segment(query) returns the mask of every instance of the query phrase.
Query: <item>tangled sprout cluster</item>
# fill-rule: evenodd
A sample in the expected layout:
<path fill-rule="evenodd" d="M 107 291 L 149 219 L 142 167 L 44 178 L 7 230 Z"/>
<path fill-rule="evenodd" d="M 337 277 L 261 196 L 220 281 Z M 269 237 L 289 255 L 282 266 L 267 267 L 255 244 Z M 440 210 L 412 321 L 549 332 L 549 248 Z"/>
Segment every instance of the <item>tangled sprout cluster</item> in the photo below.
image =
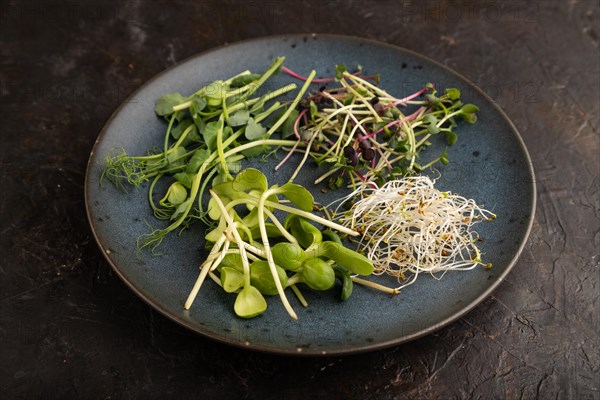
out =
<path fill-rule="evenodd" d="M 495 218 L 495 214 L 480 207 L 472 200 L 447 192 L 443 192 L 436 189 L 432 180 L 425 176 L 414 176 L 386 182 L 381 188 L 365 189 L 366 195 L 354 204 L 350 210 L 341 218 L 342 224 L 356 230 L 363 235 L 359 243 L 359 250 L 363 251 L 374 264 L 376 273 L 396 276 L 401 284 L 397 290 L 412 284 L 420 273 L 444 273 L 449 270 L 469 270 L 481 265 L 489 268 L 492 264 L 483 264 L 480 252 L 476 245 L 480 237 L 470 228 L 476 223 L 482 220 L 491 220 Z"/>

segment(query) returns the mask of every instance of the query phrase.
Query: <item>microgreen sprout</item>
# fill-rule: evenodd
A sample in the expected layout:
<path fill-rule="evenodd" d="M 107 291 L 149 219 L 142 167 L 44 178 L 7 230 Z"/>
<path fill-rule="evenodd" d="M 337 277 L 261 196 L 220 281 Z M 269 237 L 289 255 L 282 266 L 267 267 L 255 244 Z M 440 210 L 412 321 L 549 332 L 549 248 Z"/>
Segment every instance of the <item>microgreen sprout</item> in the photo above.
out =
<path fill-rule="evenodd" d="M 322 291 L 332 289 L 337 275 L 342 283 L 342 300 L 350 297 L 352 280 L 351 274 L 370 275 L 374 266 L 365 256 L 345 247 L 334 236 L 336 231 L 353 237 L 359 234 L 353 230 L 313 214 L 314 201 L 310 192 L 300 185 L 288 183 L 281 186 L 275 185 L 269 187 L 265 176 L 257 169 L 249 168 L 241 171 L 233 180 L 215 185 L 210 191 L 211 198 L 208 207 L 208 214 L 218 225 L 206 234 L 206 238 L 213 246 L 206 260 L 200 267 L 200 274 L 184 306 L 188 310 L 194 301 L 206 277 L 211 273 L 218 272 L 220 285 L 228 292 L 237 294 L 234 310 L 239 317 L 250 318 L 261 314 L 268 308 L 264 296 L 278 295 L 291 318 L 298 318 L 286 296 L 285 289 L 289 286 L 302 305 L 306 306 L 306 301 L 297 285 L 304 284 L 313 290 Z M 324 240 L 323 234 L 313 223 L 321 224 L 329 230 L 327 237 L 335 240 Z M 275 209 L 288 214 L 283 223 L 274 215 Z M 293 206 L 283 205 L 279 195 L 291 202 Z M 236 262 L 226 263 L 228 257 L 237 257 Z M 253 263 L 248 262 L 250 257 L 254 258 Z"/>
<path fill-rule="evenodd" d="M 361 233 L 362 237 L 358 242 L 358 251 L 363 251 L 374 264 L 376 274 L 387 274 L 398 278 L 400 282 L 399 290 L 415 282 L 420 273 L 440 274 L 439 278 L 448 270 L 470 270 L 480 265 L 489 268 L 490 264 L 484 264 L 477 243 L 480 237 L 471 228 L 476 223 L 483 220 L 489 221 L 495 219 L 495 214 L 480 207 L 474 201 L 452 193 L 440 191 L 434 187 L 434 181 L 425 176 L 414 176 L 386 182 L 382 187 L 374 189 L 366 187 L 359 189 L 363 197 L 354 203 L 349 211 L 342 213 L 339 219 L 342 224 Z M 354 197 L 350 194 L 347 199 Z"/>
<path fill-rule="evenodd" d="M 306 134 L 303 138 L 296 135 L 298 142 L 306 145 L 305 155 L 295 173 L 301 169 L 309 154 L 322 166 L 328 169 L 314 183 L 319 183 L 328 178 L 330 188 L 345 186 L 356 187 L 363 182 L 374 182 L 380 186 L 388 180 L 416 173 L 439 162 L 447 164 L 449 160 L 446 152 L 423 166 L 418 162 L 419 154 L 430 144 L 428 139 L 440 133 L 446 136 L 448 145 L 452 145 L 458 138 L 453 131 L 459 118 L 473 124 L 476 120 L 477 107 L 471 104 L 464 105 L 460 100 L 460 92 L 453 88 L 446 89 L 442 95 L 438 95 L 434 84 L 428 84 L 414 93 L 401 98 L 393 96 L 359 74 L 350 74 L 341 66 L 337 66 L 335 78 L 325 79 L 321 82 L 337 82 L 336 88 L 322 87 L 303 101 L 302 115 L 306 114 L 310 118 L 298 118 L 294 125 L 296 134 L 299 128 Z M 403 114 L 402 107 L 417 107 L 410 114 Z M 283 70 L 298 79 L 305 79 L 291 70 Z M 286 161 L 287 156 L 279 166 Z M 297 145 L 291 149 L 296 150 Z"/>

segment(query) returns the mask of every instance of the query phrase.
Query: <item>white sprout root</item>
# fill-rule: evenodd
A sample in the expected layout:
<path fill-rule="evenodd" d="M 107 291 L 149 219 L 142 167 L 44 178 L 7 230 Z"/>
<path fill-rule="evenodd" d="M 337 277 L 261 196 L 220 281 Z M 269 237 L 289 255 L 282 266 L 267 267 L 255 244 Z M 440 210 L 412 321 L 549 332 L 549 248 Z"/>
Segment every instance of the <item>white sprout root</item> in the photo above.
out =
<path fill-rule="evenodd" d="M 470 270 L 480 265 L 490 268 L 492 264 L 482 264 L 481 254 L 476 244 L 480 237 L 470 228 L 476 223 L 482 220 L 493 220 L 496 216 L 492 212 L 482 209 L 472 200 L 447 192 L 443 192 L 434 188 L 434 181 L 424 176 L 415 176 L 388 182 L 378 189 L 365 188 L 358 190 L 364 194 L 341 219 L 342 224 L 356 230 L 363 235 L 359 243 L 359 251 L 363 251 L 374 264 L 376 274 L 387 274 L 398 278 L 400 286 L 395 289 L 399 290 L 415 282 L 419 274 L 426 272 L 439 279 L 449 270 Z"/>

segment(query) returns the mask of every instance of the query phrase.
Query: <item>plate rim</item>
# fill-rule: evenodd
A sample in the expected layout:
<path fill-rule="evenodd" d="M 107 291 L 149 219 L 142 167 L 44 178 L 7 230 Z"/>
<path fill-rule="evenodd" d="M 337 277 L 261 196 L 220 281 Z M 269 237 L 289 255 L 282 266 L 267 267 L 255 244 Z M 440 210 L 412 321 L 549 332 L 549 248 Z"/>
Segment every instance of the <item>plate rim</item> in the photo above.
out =
<path fill-rule="evenodd" d="M 448 325 L 466 315 L 485 300 L 497 289 L 514 267 L 521 255 L 529 238 L 535 217 L 537 198 L 536 180 L 532 160 L 524 141 L 518 129 L 501 107 L 479 87 L 466 77 L 447 66 L 429 57 L 407 48 L 373 39 L 350 35 L 319 33 L 297 33 L 256 37 L 216 46 L 190 56 L 166 68 L 145 81 L 120 103 L 103 125 L 94 143 L 87 162 L 84 183 L 84 200 L 87 219 L 94 238 L 103 256 L 113 270 L 126 285 L 131 290 L 148 305 L 169 319 L 203 336 L 234 347 L 265 353 L 280 355 L 309 356 L 325 356 L 358 354 L 387 348 L 409 342 L 428 335 Z M 109 256 L 107 249 L 97 232 L 96 223 L 92 217 L 89 187 L 97 147 L 102 140 L 113 120 L 136 95 L 147 86 L 176 68 L 212 52 L 239 45 L 287 39 L 302 39 L 307 37 L 314 39 L 322 38 L 359 43 L 381 47 L 387 47 L 425 61 L 455 76 L 486 100 L 510 127 L 525 158 L 531 178 L 529 182 L 531 191 L 529 220 L 521 243 L 505 269 L 484 292 L 458 311 L 441 321 L 411 334 L 402 336 L 382 342 L 346 347 L 329 351 L 304 349 L 300 352 L 289 349 L 275 348 L 259 344 L 251 344 L 229 339 L 224 335 L 220 336 L 192 324 L 188 321 L 172 314 L 159 303 L 154 301 L 129 281 Z"/>

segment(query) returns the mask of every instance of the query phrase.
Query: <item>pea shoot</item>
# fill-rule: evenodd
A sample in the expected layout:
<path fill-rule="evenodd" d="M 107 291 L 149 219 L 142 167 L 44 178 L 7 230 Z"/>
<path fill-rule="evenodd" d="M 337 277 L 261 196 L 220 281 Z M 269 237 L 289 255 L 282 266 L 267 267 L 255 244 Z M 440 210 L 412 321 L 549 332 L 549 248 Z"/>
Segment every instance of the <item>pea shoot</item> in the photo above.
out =
<path fill-rule="evenodd" d="M 154 253 L 167 234 L 199 220 L 207 222 L 202 201 L 209 182 L 216 183 L 233 180 L 232 174 L 238 172 L 241 159 L 266 153 L 274 146 L 294 145 L 294 141 L 270 138 L 290 117 L 306 91 L 316 72 L 311 73 L 292 101 L 288 103 L 276 101 L 279 96 L 296 89 L 296 84 L 289 84 L 259 96 L 252 97 L 268 79 L 279 71 L 284 61 L 284 57 L 278 57 L 262 75 L 245 71 L 224 81 L 215 81 L 185 98 L 179 93 L 166 94 L 157 100 L 154 113 L 168 121 L 163 148 L 151 150 L 147 156 L 130 156 L 122 149 L 105 158 L 105 167 L 102 177 L 121 187 L 127 185 L 138 186 L 150 180 L 148 200 L 156 219 L 171 221 L 166 228 L 156 229 L 138 239 L 138 249 L 149 248 Z M 158 204 L 154 201 L 155 189 L 160 179 L 169 179 L 172 183 Z M 279 115 L 269 126 L 267 119 L 275 116 L 278 111 Z"/>

